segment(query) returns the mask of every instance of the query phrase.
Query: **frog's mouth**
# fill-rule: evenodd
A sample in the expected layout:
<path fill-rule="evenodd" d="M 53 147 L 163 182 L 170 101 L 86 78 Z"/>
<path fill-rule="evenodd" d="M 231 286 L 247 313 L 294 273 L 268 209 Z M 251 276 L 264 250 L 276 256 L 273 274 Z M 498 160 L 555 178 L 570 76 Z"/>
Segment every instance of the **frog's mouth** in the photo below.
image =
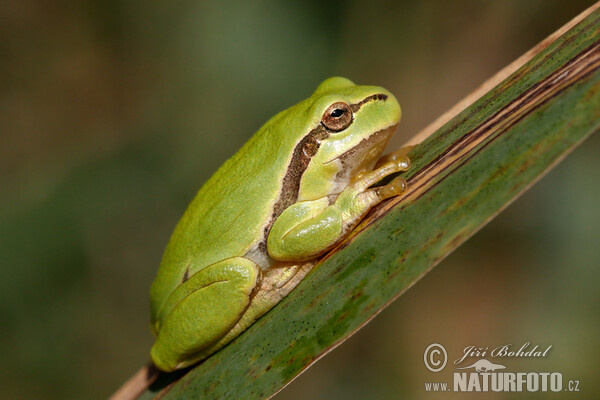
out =
<path fill-rule="evenodd" d="M 396 129 L 399 124 L 395 124 L 381 130 L 377 131 L 364 139 L 358 144 L 344 153 L 328 162 L 332 162 L 337 161 L 341 164 L 341 168 L 336 177 L 339 180 L 346 181 L 355 176 L 363 172 L 372 170 L 380 157 Z"/>

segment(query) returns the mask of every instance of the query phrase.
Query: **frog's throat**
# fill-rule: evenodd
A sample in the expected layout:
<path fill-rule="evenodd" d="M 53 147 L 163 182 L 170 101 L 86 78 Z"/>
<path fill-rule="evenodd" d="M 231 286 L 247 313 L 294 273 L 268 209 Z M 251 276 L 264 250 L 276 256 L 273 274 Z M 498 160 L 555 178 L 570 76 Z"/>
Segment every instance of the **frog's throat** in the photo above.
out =
<path fill-rule="evenodd" d="M 371 170 L 380 157 L 399 124 L 394 124 L 377 131 L 365 138 L 355 146 L 338 156 L 326 162 L 325 164 L 333 162 L 340 162 L 342 166 L 337 178 L 345 178 L 356 175 L 361 172 Z"/>

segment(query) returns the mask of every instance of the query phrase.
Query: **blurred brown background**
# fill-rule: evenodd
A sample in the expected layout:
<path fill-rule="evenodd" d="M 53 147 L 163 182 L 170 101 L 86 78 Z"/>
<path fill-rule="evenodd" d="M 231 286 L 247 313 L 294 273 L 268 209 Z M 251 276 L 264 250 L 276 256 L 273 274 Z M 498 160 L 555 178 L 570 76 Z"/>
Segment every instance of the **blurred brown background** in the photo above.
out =
<path fill-rule="evenodd" d="M 382 85 L 396 94 L 403 107 L 403 121 L 392 147 L 399 145 L 504 66 L 594 2 L 581 0 L 427 1 L 291 1 L 174 2 L 9 0 L 0 4 L 0 340 L 2 398 L 13 399 L 104 399 L 147 360 L 152 339 L 148 326 L 148 290 L 172 228 L 201 184 L 273 114 L 310 95 L 320 81 L 331 75 L 344 75 L 359 83 Z M 588 140 L 549 175 L 350 340 L 312 367 L 275 398 L 280 399 L 339 399 L 460 398 L 425 393 L 424 382 L 446 380 L 450 374 L 432 374 L 423 366 L 423 351 L 431 342 L 443 343 L 453 357 L 469 345 L 494 347 L 505 343 L 554 345 L 548 358 L 540 360 L 507 360 L 513 371 L 559 371 L 568 379 L 580 379 L 580 397 L 593 398 L 600 394 L 598 361 L 600 234 L 600 159 L 598 155 L 599 135 Z M 522 393 L 521 398 L 544 398 L 542 393 Z M 516 395 L 499 393 L 488 397 L 511 398 Z"/>

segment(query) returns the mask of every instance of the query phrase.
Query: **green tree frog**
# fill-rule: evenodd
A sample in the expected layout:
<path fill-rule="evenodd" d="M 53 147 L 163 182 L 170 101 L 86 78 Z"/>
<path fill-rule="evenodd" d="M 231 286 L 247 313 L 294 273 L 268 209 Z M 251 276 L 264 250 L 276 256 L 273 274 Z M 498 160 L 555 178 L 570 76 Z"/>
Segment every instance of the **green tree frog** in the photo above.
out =
<path fill-rule="evenodd" d="M 332 77 L 321 83 L 311 97 L 274 116 L 231 158 L 204 184 L 178 223 L 166 248 L 159 270 L 151 288 L 151 325 L 156 341 L 151 350 L 151 359 L 160 370 L 169 371 L 188 366 L 206 358 L 236 337 L 289 293 L 315 265 L 314 261 L 342 240 L 375 204 L 405 191 L 406 182 L 399 176 L 383 186 L 372 187 L 384 177 L 408 169 L 410 161 L 402 151 L 377 164 L 381 154 L 401 119 L 401 109 L 395 97 L 382 87 L 356 85 L 346 78 Z"/>

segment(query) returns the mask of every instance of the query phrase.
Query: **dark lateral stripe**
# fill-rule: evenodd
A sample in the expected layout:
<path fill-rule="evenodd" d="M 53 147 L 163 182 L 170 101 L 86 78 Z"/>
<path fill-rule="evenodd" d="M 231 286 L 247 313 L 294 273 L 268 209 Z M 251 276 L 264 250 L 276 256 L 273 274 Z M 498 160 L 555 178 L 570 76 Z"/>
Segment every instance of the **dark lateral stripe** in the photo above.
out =
<path fill-rule="evenodd" d="M 273 208 L 273 212 L 270 219 L 264 228 L 263 240 L 259 244 L 259 249 L 266 254 L 266 243 L 269 232 L 276 218 L 288 207 L 296 201 L 298 197 L 301 177 L 307 168 L 311 159 L 317 152 L 320 146 L 320 141 L 328 137 L 330 133 L 321 125 L 319 125 L 308 133 L 295 147 L 293 153 L 292 158 L 282 182 L 282 188 L 280 192 L 279 197 Z"/>
<path fill-rule="evenodd" d="M 282 190 L 280 194 L 278 203 L 274 207 L 273 217 L 275 218 L 287 207 L 297 200 L 301 178 L 308 166 L 312 157 L 316 154 L 320 146 L 320 141 L 326 138 L 331 134 L 321 124 L 314 129 L 297 144 L 294 150 L 290 164 L 288 166 L 286 174 L 283 179 Z"/>
<path fill-rule="evenodd" d="M 401 201 L 403 207 L 423 196 L 446 176 L 466 162 L 498 138 L 511 127 L 568 88 L 600 68 L 600 43 L 594 43 L 566 64 L 536 84 L 496 113 L 452 144 L 442 153 L 408 179 L 409 187 L 405 195 L 388 202 L 385 206 L 378 209 L 369 218 L 369 222 L 362 225 L 361 230 Z"/>

